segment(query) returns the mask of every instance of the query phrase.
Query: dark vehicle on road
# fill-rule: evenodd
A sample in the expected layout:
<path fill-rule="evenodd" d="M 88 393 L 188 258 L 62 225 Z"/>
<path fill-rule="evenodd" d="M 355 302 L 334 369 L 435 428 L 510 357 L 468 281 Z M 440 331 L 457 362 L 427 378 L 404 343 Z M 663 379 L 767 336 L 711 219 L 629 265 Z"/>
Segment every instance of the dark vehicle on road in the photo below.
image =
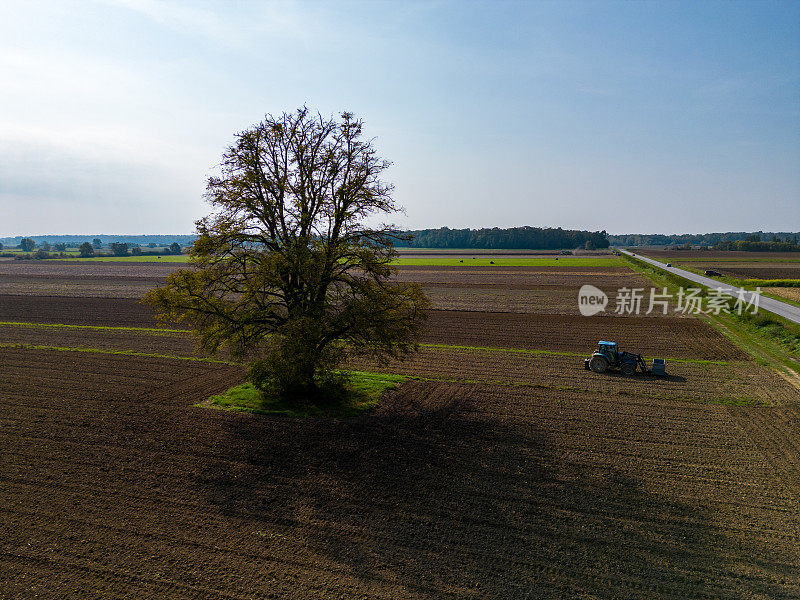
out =
<path fill-rule="evenodd" d="M 722 274 L 716 271 L 712 270 L 707 270 L 703 273 L 707 276 L 712 277 L 720 277 L 723 275 Z"/>

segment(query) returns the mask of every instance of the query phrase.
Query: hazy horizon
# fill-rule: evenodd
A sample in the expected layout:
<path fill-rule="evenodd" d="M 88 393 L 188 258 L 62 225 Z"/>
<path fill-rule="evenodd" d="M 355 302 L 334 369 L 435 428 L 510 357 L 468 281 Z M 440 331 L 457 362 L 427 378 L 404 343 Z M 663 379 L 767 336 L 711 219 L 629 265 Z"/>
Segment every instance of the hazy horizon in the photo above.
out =
<path fill-rule="evenodd" d="M 291 111 L 304 104 L 327 115 L 349 109 L 362 119 L 380 154 L 395 163 L 386 175 L 407 213 L 389 219 L 406 229 L 534 226 L 656 234 L 799 230 L 800 214 L 800 3 L 456 2 L 315 2 L 229 3 L 144 0 L 50 1 L 33 3 L 12 1 L 0 8 L 0 235 L 59 235 L 52 231 L 181 231 L 191 235 L 194 221 L 210 210 L 202 198 L 205 183 L 234 134 L 272 113 Z"/>
<path fill-rule="evenodd" d="M 54 239 L 71 237 L 80 238 L 86 238 L 86 241 L 91 241 L 93 237 L 108 238 L 159 238 L 192 237 L 196 236 L 196 232 L 181 233 L 106 233 L 45 233 L 41 234 L 21 233 L 0 236 L 0 241 L 27 237 L 36 238 L 54 238 Z M 646 236 L 663 235 L 667 237 L 712 235 L 721 234 L 753 234 L 790 236 L 795 235 L 800 236 L 800 230 L 796 231 L 789 230 L 785 231 L 748 230 L 728 231 L 713 232 L 709 231 L 695 232 L 673 232 L 664 234 L 651 232 L 606 232 L 610 236 L 615 237 L 639 235 Z M 491 227 L 476 227 L 471 229 L 491 229 Z M 413 230 L 432 229 L 439 228 L 417 228 Z M 449 229 L 468 229 L 466 228 L 454 228 Z M 546 230 L 549 226 L 543 226 Z M 551 226 L 556 229 L 559 226 Z M 593 231 L 603 231 L 601 230 L 589 230 Z M 45 239 L 41 241 L 51 241 Z"/>

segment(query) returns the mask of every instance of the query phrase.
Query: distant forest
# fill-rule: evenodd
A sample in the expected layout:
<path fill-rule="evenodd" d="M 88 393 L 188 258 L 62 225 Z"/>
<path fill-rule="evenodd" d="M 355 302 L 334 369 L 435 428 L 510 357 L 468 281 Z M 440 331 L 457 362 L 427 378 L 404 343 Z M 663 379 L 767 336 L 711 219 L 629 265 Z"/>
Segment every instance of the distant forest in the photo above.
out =
<path fill-rule="evenodd" d="M 781 238 L 776 235 L 772 235 L 771 239 L 762 239 L 762 235 L 754 234 L 742 240 L 732 241 L 724 241 L 717 243 L 712 247 L 716 250 L 735 250 L 744 251 L 795 252 L 800 251 L 800 243 L 798 243 L 798 235 L 794 234 L 790 239 L 788 235 L 784 238 Z"/>
<path fill-rule="evenodd" d="M 495 228 L 473 229 L 450 229 L 445 227 L 438 229 L 428 229 L 404 232 L 413 235 L 411 242 L 399 241 L 395 245 L 399 247 L 431 248 L 518 249 L 572 249 L 579 248 L 600 249 L 609 247 L 606 231 L 596 232 L 550 228 L 522 227 L 506 229 Z M 23 237 L 30 237 L 39 247 L 45 242 L 52 244 L 66 243 L 69 247 L 77 247 L 83 242 L 99 238 L 104 247 L 112 243 L 124 243 L 130 246 L 155 244 L 159 246 L 169 245 L 176 241 L 182 248 L 192 244 L 196 235 L 112 235 L 92 234 L 83 235 L 20 236 L 11 238 L 0 238 L 0 243 L 8 247 L 18 247 Z"/>
<path fill-rule="evenodd" d="M 658 234 L 632 234 L 610 235 L 608 237 L 611 244 L 617 246 L 682 246 L 686 245 L 716 247 L 723 250 L 740 249 L 754 249 L 752 248 L 734 248 L 735 244 L 723 247 L 725 242 L 784 242 L 791 243 L 793 239 L 796 242 L 800 232 L 759 232 L 733 232 L 719 233 L 666 235 Z"/>
<path fill-rule="evenodd" d="M 666 235 L 662 234 L 630 234 L 610 235 L 603 231 L 596 232 L 555 228 L 542 228 L 526 226 L 513 228 L 452 229 L 446 228 L 414 230 L 405 232 L 414 236 L 410 242 L 400 241 L 395 244 L 399 247 L 465 249 L 570 249 L 582 248 L 601 249 L 616 246 L 669 246 L 680 247 L 703 246 L 720 250 L 781 251 L 799 251 L 800 232 L 738 232 Z M 167 246 L 177 242 L 183 249 L 193 243 L 197 236 L 191 234 L 127 235 L 88 234 L 84 235 L 63 235 L 21 236 L 0 238 L 0 243 L 7 248 L 17 248 L 24 237 L 32 238 L 39 248 L 45 241 L 52 245 L 65 244 L 70 247 L 78 247 L 81 243 L 99 238 L 104 248 L 113 243 L 127 244 L 131 247 Z"/>
<path fill-rule="evenodd" d="M 559 228 L 542 228 L 525 226 L 515 228 L 451 229 L 447 228 L 415 230 L 406 232 L 414 237 L 408 242 L 395 242 L 397 247 L 471 249 L 574 249 L 578 248 L 599 249 L 610 247 L 606 231 L 594 232 L 579 230 L 567 230 Z"/>
<path fill-rule="evenodd" d="M 131 246 L 147 246 L 152 243 L 158 246 L 167 246 L 176 242 L 183 247 L 190 245 L 195 241 L 196 235 L 175 234 L 155 235 L 142 234 L 138 235 L 118 235 L 96 234 L 77 235 L 69 234 L 41 235 L 0 238 L 0 243 L 8 247 L 18 247 L 24 237 L 33 239 L 37 246 L 41 246 L 45 241 L 52 245 L 65 243 L 70 247 L 77 247 L 84 242 L 91 242 L 96 238 L 100 239 L 104 247 L 114 243 L 125 243 Z"/>

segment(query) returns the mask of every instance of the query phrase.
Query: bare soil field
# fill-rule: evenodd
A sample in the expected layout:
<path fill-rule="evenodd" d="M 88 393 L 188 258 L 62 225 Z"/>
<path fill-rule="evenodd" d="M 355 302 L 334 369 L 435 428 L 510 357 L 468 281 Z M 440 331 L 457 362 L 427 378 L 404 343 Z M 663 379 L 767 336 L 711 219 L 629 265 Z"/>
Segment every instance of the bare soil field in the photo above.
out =
<path fill-rule="evenodd" d="M 161 285 L 167 276 L 182 266 L 177 263 L 168 263 L 80 262 L 45 260 L 32 261 L 8 261 L 0 264 L 0 294 L 9 295 L 139 298 L 150 289 Z"/>
<path fill-rule="evenodd" d="M 789 263 L 747 263 L 743 262 L 727 263 L 715 263 L 711 262 L 705 263 L 694 263 L 688 263 L 689 266 L 702 270 L 711 269 L 719 272 L 726 276 L 742 279 L 800 279 L 800 263 L 795 264 Z"/>
<path fill-rule="evenodd" d="M 456 287 L 452 284 L 428 284 L 421 287 L 431 301 L 434 309 L 443 310 L 489 312 L 500 310 L 508 312 L 542 314 L 578 314 L 577 296 L 579 288 L 574 288 L 551 285 L 521 288 L 506 288 L 502 286 L 482 287 L 472 286 Z"/>
<path fill-rule="evenodd" d="M 73 277 L 31 276 L 0 276 L 0 294 L 7 295 L 84 297 L 140 298 L 149 290 L 159 286 L 163 283 L 164 278 L 146 277 L 95 277 L 91 276 Z"/>
<path fill-rule="evenodd" d="M 397 277 L 399 281 L 419 283 L 432 301 L 435 309 L 495 312 L 501 310 L 507 312 L 547 314 L 579 314 L 577 300 L 580 287 L 588 283 L 605 291 L 613 299 L 620 288 L 641 288 L 648 290 L 653 286 L 650 281 L 624 267 L 609 266 L 605 267 L 505 267 L 497 269 L 437 267 L 399 267 Z"/>
<path fill-rule="evenodd" d="M 436 249 L 424 248 L 397 248 L 400 257 L 439 256 L 499 256 L 518 257 L 522 256 L 529 257 L 543 257 L 562 256 L 561 250 L 539 250 L 517 249 L 458 249 L 440 248 Z M 588 256 L 600 256 L 611 255 L 613 252 L 607 249 L 590 251 L 583 249 L 570 250 L 573 255 Z"/>
<path fill-rule="evenodd" d="M 583 369 L 583 356 L 531 354 L 475 349 L 471 350 L 425 347 L 411 359 L 384 364 L 368 359 L 354 359 L 350 366 L 361 370 L 386 372 L 438 381 L 494 383 L 515 386 L 530 386 L 556 390 L 591 392 L 614 403 L 618 397 L 637 396 L 705 403 L 728 403 L 743 402 L 771 405 L 790 403 L 798 398 L 798 390 L 771 369 L 747 361 L 735 361 L 721 364 L 667 361 L 668 377 L 654 377 L 639 373 L 629 378 L 613 372 L 601 375 Z"/>
<path fill-rule="evenodd" d="M 427 343 L 483 347 L 518 348 L 538 350 L 591 352 L 600 339 L 612 339 L 622 347 L 645 355 L 717 360 L 744 359 L 746 355 L 717 332 L 696 319 L 671 319 L 637 316 L 611 318 L 603 316 L 587 317 L 567 315 L 544 315 L 501 313 L 484 313 L 464 311 L 431 311 L 423 339 Z"/>
<path fill-rule="evenodd" d="M 442 294 L 433 301 L 469 304 L 474 310 L 432 311 L 420 354 L 404 362 L 351 361 L 350 367 L 412 376 L 373 410 L 353 419 L 289 419 L 198 408 L 193 405 L 241 381 L 243 368 L 202 359 L 188 333 L 42 326 L 47 323 L 138 328 L 155 326 L 152 312 L 136 300 L 137 289 L 163 278 L 176 265 L 82 263 L 69 266 L 0 274 L 24 282 L 58 280 L 81 287 L 82 298 L 66 288 L 53 295 L 0 295 L 0 321 L 35 324 L 0 326 L 0 600 L 47 598 L 347 599 L 718 598 L 788 598 L 800 596 L 800 413 L 797 389 L 772 370 L 753 362 L 707 325 L 691 317 L 578 317 L 572 311 L 579 284 L 651 286 L 626 269 L 485 269 L 403 268 L 399 274 Z M 631 350 L 668 358 L 668 377 L 599 375 L 583 370 L 583 358 L 601 338 L 610 338 Z M 549 315 L 535 312 L 538 302 L 557 307 Z M 193 359 L 122 355 L 118 350 Z M 83 348 L 88 351 L 45 350 L 34 347 Z"/>
<path fill-rule="evenodd" d="M 659 259 L 674 259 L 678 263 L 680 258 L 691 259 L 728 260 L 745 261 L 743 262 L 767 259 L 800 261 L 800 252 L 760 252 L 738 251 L 716 251 L 684 250 L 680 251 L 644 248 L 628 248 L 631 252 L 648 256 Z"/>
<path fill-rule="evenodd" d="M 9 345 L 62 348 L 96 349 L 111 352 L 115 351 L 192 358 L 210 358 L 224 360 L 229 358 L 227 354 L 221 353 L 216 356 L 211 356 L 198 348 L 194 337 L 187 332 L 180 333 L 118 329 L 85 329 L 77 327 L 53 327 L 45 325 L 0 325 L 0 344 Z"/>
<path fill-rule="evenodd" d="M 46 276 L 64 278 L 81 278 L 85 277 L 104 278 L 163 278 L 184 266 L 178 263 L 136 262 L 106 262 L 46 260 L 12 260 L 0 264 L 0 276 Z"/>
<path fill-rule="evenodd" d="M 379 409 L 353 420 L 291 420 L 193 408 L 191 404 L 237 379 L 232 368 L 175 361 L 56 352 L 0 349 L 3 368 L 0 420 L 3 444 L 0 538 L 1 599 L 73 597 L 110 598 L 561 598 L 565 597 L 692 598 L 792 597 L 800 594 L 797 448 L 777 442 L 797 438 L 798 413 L 795 407 L 726 407 L 630 396 L 608 400 L 593 392 L 411 381 L 387 397 Z"/>
<path fill-rule="evenodd" d="M 421 283 L 437 309 L 448 310 L 497 311 L 549 314 L 559 313 L 578 314 L 577 303 L 578 289 L 587 282 L 605 290 L 612 298 L 621 287 L 650 289 L 650 282 L 624 267 L 609 266 L 605 267 L 505 267 L 494 270 L 478 267 L 398 267 L 397 280 Z M 148 290 L 161 285 L 166 276 L 182 266 L 175 263 L 121 263 L 34 261 L 13 261 L 0 267 L 0 295 L 11 296 L 84 297 L 121 298 L 140 299 Z"/>
<path fill-rule="evenodd" d="M 599 339 L 612 339 L 625 348 L 650 356 L 717 360 L 744 359 L 745 355 L 717 332 L 698 320 L 648 317 L 587 317 L 555 314 L 551 315 L 460 311 L 431 311 L 422 338 L 423 343 L 444 345 L 527 349 L 534 350 L 582 352 L 590 354 Z M 150 328 L 157 327 L 152 311 L 138 301 L 126 299 L 47 298 L 0 296 L 0 322 L 15 322 Z M 85 345 L 109 349 L 108 342 L 132 345 L 120 348 L 141 351 L 166 351 L 173 346 L 185 350 L 188 341 L 182 340 L 174 341 L 164 336 L 143 335 L 138 332 L 91 331 L 60 328 L 29 328 L 0 325 L 0 341 L 60 346 Z"/>
<path fill-rule="evenodd" d="M 533 285 L 564 283 L 562 277 L 584 278 L 589 277 L 614 276 L 621 277 L 641 277 L 626 267 L 614 265 L 604 266 L 521 266 L 471 267 L 440 265 L 433 266 L 423 265 L 401 265 L 396 267 L 398 280 L 424 283 L 440 282 L 465 284 Z M 573 285 L 578 283 L 578 279 L 574 279 Z"/>
<path fill-rule="evenodd" d="M 0 321 L 40 323 L 72 324 L 129 327 L 156 327 L 156 322 L 152 310 L 137 299 L 92 297 L 30 296 L 0 295 Z"/>

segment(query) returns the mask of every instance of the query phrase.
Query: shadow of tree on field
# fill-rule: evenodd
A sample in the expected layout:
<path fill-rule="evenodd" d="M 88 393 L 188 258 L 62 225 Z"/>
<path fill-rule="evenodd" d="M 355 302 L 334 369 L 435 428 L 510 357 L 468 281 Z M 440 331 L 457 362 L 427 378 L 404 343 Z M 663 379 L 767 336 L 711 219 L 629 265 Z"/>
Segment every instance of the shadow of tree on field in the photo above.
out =
<path fill-rule="evenodd" d="M 568 458 L 559 445 L 556 434 L 542 423 L 522 418 L 504 420 L 475 409 L 488 406 L 485 387 L 408 381 L 373 412 L 348 421 L 259 418 L 232 419 L 223 439 L 231 460 L 244 464 L 234 472 L 229 465 L 209 466 L 196 483 L 207 500 L 223 514 L 267 527 L 279 523 L 301 536 L 306 547 L 339 567 L 354 579 L 402 596 L 515 599 L 578 597 L 742 597 L 743 590 L 730 587 L 730 581 L 706 580 L 708 571 L 727 574 L 717 555 L 725 543 L 711 526 L 707 508 L 647 493 L 633 476 L 606 466 L 588 466 Z M 770 596 L 783 595 L 781 590 L 749 578 L 747 592 Z"/>

